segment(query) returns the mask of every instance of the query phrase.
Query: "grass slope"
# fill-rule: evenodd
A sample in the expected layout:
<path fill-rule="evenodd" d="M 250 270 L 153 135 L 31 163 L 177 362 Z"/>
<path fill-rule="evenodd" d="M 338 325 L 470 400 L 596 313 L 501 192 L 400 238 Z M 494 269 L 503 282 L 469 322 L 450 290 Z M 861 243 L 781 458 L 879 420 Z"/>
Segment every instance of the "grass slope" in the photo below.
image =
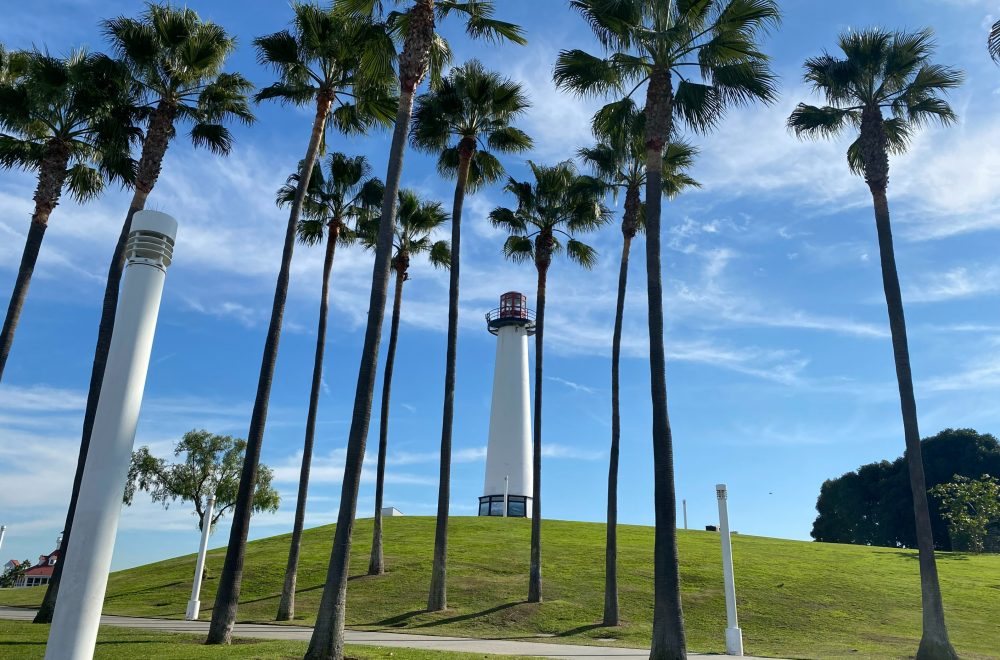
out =
<path fill-rule="evenodd" d="M 556 641 L 644 647 L 651 633 L 653 529 L 622 525 L 618 534 L 622 627 L 605 629 L 598 624 L 602 616 L 604 525 L 557 521 L 543 521 L 543 604 L 526 604 L 530 522 L 522 519 L 454 518 L 450 526 L 449 612 L 424 613 L 433 551 L 433 518 L 386 518 L 384 531 L 387 575 L 375 579 L 366 576 L 372 521 L 357 521 L 348 598 L 348 626 L 479 637 L 551 636 Z M 857 546 L 809 543 L 738 535 L 733 542 L 740 619 L 747 654 L 805 658 L 852 657 L 905 658 L 915 653 L 920 629 L 918 565 L 915 552 Z M 963 658 L 1000 658 L 1000 557 L 939 554 L 939 566 L 951 637 Z M 700 652 L 723 652 L 725 620 L 719 536 L 710 532 L 681 531 L 679 539 L 684 608 L 690 650 Z M 114 614 L 183 617 L 195 558 L 191 555 L 115 573 L 110 578 L 104 611 Z M 273 621 L 281 589 L 289 534 L 249 543 L 239 616 L 243 621 Z M 312 623 L 322 591 L 333 535 L 332 525 L 308 530 L 303 538 L 296 623 Z M 202 592 L 203 611 L 214 602 L 215 586 L 224 558 L 224 548 L 208 553 L 209 576 Z M 40 602 L 42 588 L 0 591 L 0 604 L 26 605 Z"/>
<path fill-rule="evenodd" d="M 186 635 L 103 626 L 100 631 L 94 657 L 97 660 L 152 658 L 159 660 L 187 660 L 196 658 L 274 660 L 301 659 L 307 648 L 307 643 L 295 641 L 272 641 L 237 639 L 229 646 L 205 646 L 203 636 Z M 49 625 L 34 625 L 28 622 L 0 621 L 0 656 L 6 660 L 34 660 L 43 658 L 49 630 Z M 464 660 L 519 660 L 513 656 L 505 656 L 412 650 L 399 648 L 380 648 L 348 645 L 345 656 L 353 660 Z"/>

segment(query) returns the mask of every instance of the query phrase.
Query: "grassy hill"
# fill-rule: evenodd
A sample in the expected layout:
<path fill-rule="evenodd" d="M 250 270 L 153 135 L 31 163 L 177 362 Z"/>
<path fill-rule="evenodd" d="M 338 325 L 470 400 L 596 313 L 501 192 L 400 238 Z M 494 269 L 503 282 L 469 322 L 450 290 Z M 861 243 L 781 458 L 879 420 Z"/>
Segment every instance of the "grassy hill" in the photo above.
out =
<path fill-rule="evenodd" d="M 545 603 L 526 604 L 530 524 L 524 519 L 454 518 L 450 527 L 449 612 L 433 614 L 424 613 L 433 548 L 434 519 L 409 517 L 385 519 L 386 576 L 366 577 L 372 521 L 357 522 L 348 599 L 348 624 L 352 627 L 480 637 L 550 637 L 565 642 L 647 646 L 651 628 L 653 529 L 622 525 L 619 534 L 621 609 L 625 624 L 618 628 L 602 628 L 604 525 L 550 520 L 543 523 L 543 575 Z M 915 653 L 920 627 L 918 567 L 914 551 L 800 542 L 738 535 L 733 542 L 740 619 L 747 654 L 805 658 L 851 657 L 906 658 Z M 962 658 L 1000 658 L 1000 557 L 944 553 L 938 559 L 951 637 Z M 684 608 L 691 651 L 723 652 L 725 620 L 719 537 L 713 532 L 681 531 L 679 536 Z M 183 617 L 195 558 L 186 556 L 115 573 L 110 578 L 104 611 L 114 614 Z M 262 622 L 273 620 L 283 578 L 289 534 L 252 542 L 248 547 L 239 619 Z M 312 623 L 321 596 L 334 528 L 327 525 L 304 533 L 296 623 Z M 221 548 L 208 553 L 209 578 L 202 593 L 203 615 L 212 603 L 225 552 Z M 0 604 L 25 605 L 39 603 L 42 589 L 0 590 Z"/>

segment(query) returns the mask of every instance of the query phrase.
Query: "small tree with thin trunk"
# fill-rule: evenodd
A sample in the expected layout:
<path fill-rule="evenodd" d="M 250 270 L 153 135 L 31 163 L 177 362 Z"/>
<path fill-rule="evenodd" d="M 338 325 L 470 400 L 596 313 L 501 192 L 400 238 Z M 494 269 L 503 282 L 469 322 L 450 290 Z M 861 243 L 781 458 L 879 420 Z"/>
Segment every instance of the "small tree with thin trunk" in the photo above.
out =
<path fill-rule="evenodd" d="M 51 623 L 62 569 L 70 543 L 73 517 L 76 507 L 114 327 L 120 283 L 125 262 L 124 250 L 134 214 L 143 209 L 158 179 L 169 144 L 175 138 L 178 123 L 192 126 L 189 135 L 195 147 L 205 147 L 218 154 L 228 154 L 232 146 L 232 137 L 225 124 L 234 120 L 250 125 L 254 120 L 247 96 L 254 87 L 240 74 L 223 72 L 223 66 L 235 47 L 235 40 L 219 25 L 202 19 L 191 9 L 151 3 L 139 18 L 120 17 L 103 21 L 102 28 L 113 50 L 125 64 L 129 81 L 138 87 L 146 120 L 133 195 L 109 265 L 84 417 L 80 449 L 64 531 L 63 560 L 57 563 L 35 622 Z"/>
<path fill-rule="evenodd" d="M 578 234 L 595 230 L 611 219 L 611 213 L 601 201 L 605 191 L 604 184 L 594 177 L 578 174 L 573 161 L 565 161 L 554 166 L 544 166 L 527 161 L 536 181 L 520 182 L 510 178 L 504 190 L 514 195 L 518 203 L 516 208 L 498 207 L 489 214 L 493 225 L 510 233 L 503 246 L 504 257 L 516 262 L 533 262 L 537 272 L 533 449 L 533 480 L 530 565 L 528 602 L 542 602 L 541 557 L 541 475 L 543 346 L 547 277 L 553 256 L 563 250 L 571 260 L 588 269 L 596 263 L 596 251 L 576 238 Z"/>
<path fill-rule="evenodd" d="M 412 135 L 413 144 L 419 149 L 439 155 L 438 166 L 440 174 L 456 178 L 452 217 L 448 326 L 437 517 L 435 529 L 435 549 L 428 603 L 428 611 L 439 611 L 447 608 L 447 552 L 452 436 L 456 378 L 461 229 L 464 199 L 467 192 L 474 193 L 480 186 L 500 180 L 505 171 L 494 153 L 517 153 L 532 147 L 530 136 L 510 124 L 528 108 L 528 102 L 520 84 L 487 70 L 475 59 L 451 70 L 440 87 L 417 98 Z"/>
<path fill-rule="evenodd" d="M 673 437 L 668 414 L 664 339 L 661 248 L 662 158 L 676 119 L 696 131 L 708 131 L 720 121 L 729 106 L 771 101 L 776 97 L 775 78 L 758 43 L 767 29 L 779 23 L 780 11 L 776 0 L 571 0 L 571 5 L 581 13 L 606 51 L 603 58 L 578 49 L 560 52 L 554 75 L 559 86 L 583 95 L 625 95 L 622 99 L 605 107 L 604 125 L 627 127 L 627 122 L 614 119 L 634 113 L 635 95 L 645 89 L 646 206 L 646 279 L 650 352 L 655 524 L 653 627 L 650 660 L 679 660 L 687 656 L 676 537 L 676 499 L 673 460 Z"/>
<path fill-rule="evenodd" d="M 591 147 L 580 149 L 578 155 L 611 191 L 614 198 L 624 193 L 624 208 L 621 227 L 623 238 L 611 356 L 611 385 L 612 425 L 609 464 L 605 566 L 605 593 L 603 626 L 616 626 L 620 624 L 617 570 L 617 513 L 618 471 L 620 447 L 620 393 L 619 372 L 625 303 L 631 242 L 644 226 L 642 195 L 646 176 L 644 134 L 645 115 L 637 112 L 626 119 L 627 123 L 624 130 L 620 125 L 606 126 L 599 123 L 608 115 L 598 112 L 593 132 L 601 141 Z M 687 187 L 701 187 L 686 173 L 698 151 L 686 142 L 673 141 L 664 148 L 662 192 L 671 199 Z"/>
<path fill-rule="evenodd" d="M 247 438 L 248 443 L 225 561 L 220 579 L 207 644 L 229 643 L 237 613 L 256 471 L 261 451 L 271 388 L 278 350 L 296 233 L 315 163 L 324 144 L 328 122 L 343 132 L 364 133 L 369 127 L 390 121 L 393 102 L 390 92 L 391 79 L 381 70 L 370 71 L 363 66 L 362 56 L 366 43 L 384 36 L 383 26 L 366 21 L 353 20 L 341 13 L 312 4 L 295 3 L 292 28 L 254 39 L 258 61 L 273 68 L 279 80 L 257 93 L 256 101 L 270 100 L 313 107 L 315 111 L 295 196 L 292 200 L 285 229 L 280 267 L 277 275 L 270 319 L 262 356 L 256 395 Z"/>
<path fill-rule="evenodd" d="M 16 168 L 38 173 L 33 212 L 14 288 L 0 334 L 0 381 L 3 374 L 51 213 L 58 204 L 64 188 L 80 203 L 96 198 L 102 191 L 107 180 L 127 184 L 134 181 L 135 163 L 130 157 L 131 143 L 141 135 L 135 124 L 138 99 L 122 65 L 103 55 L 79 51 L 63 59 L 35 51 L 10 53 L 0 50 L 0 168 Z"/>
<path fill-rule="evenodd" d="M 178 500 L 193 503 L 197 526 L 200 532 L 209 498 L 214 497 L 216 501 L 210 525 L 212 529 L 235 504 L 241 463 L 246 446 L 246 440 L 229 436 L 212 434 L 204 430 L 193 430 L 186 433 L 174 448 L 174 456 L 183 456 L 183 462 L 170 464 L 164 459 L 152 455 L 147 445 L 133 451 L 124 496 L 124 505 L 131 506 L 138 491 L 148 492 L 153 502 L 161 503 L 165 509 Z M 272 486 L 272 470 L 262 464 L 254 496 L 254 510 L 260 512 L 276 512 L 280 504 L 280 495 Z"/>
<path fill-rule="evenodd" d="M 935 558 L 902 298 L 895 260 L 887 195 L 889 176 L 889 155 L 903 153 L 914 130 L 930 122 L 952 124 L 957 117 L 942 95 L 962 83 L 961 72 L 931 62 L 934 44 L 929 30 L 910 33 L 872 29 L 842 33 L 838 44 L 844 56 L 826 54 L 806 60 L 804 79 L 825 97 L 826 106 L 799 104 L 787 122 L 799 137 L 831 137 L 852 129 L 859 134 L 846 151 L 850 171 L 864 177 L 873 201 L 885 299 L 887 307 L 902 416 L 907 462 L 915 517 L 922 595 L 923 632 L 917 655 L 918 660 L 957 658 L 948 636 Z"/>
<path fill-rule="evenodd" d="M 286 621 L 294 618 L 297 571 L 305 513 L 320 393 L 323 375 L 329 301 L 329 287 L 336 246 L 353 244 L 356 234 L 352 224 L 363 219 L 373 212 L 373 208 L 382 198 L 382 182 L 371 176 L 371 168 L 365 156 L 350 157 L 337 151 L 327 158 L 325 173 L 320 163 L 315 165 L 303 205 L 302 216 L 298 224 L 298 241 L 310 246 L 325 244 L 318 326 L 302 460 L 292 535 L 281 598 L 275 620 Z M 293 173 L 279 190 L 276 199 L 279 206 L 293 204 L 301 176 Z"/>
<path fill-rule="evenodd" d="M 391 265 L 392 242 L 404 152 L 409 131 L 416 89 L 430 71 L 432 80 L 439 80 L 441 66 L 449 60 L 450 53 L 444 40 L 435 33 L 435 21 L 456 13 L 465 16 L 466 31 L 470 36 L 525 43 L 520 27 L 492 18 L 493 4 L 490 0 L 459 2 L 452 0 L 412 0 L 404 12 L 390 12 L 386 17 L 396 39 L 371 44 L 362 54 L 367 66 L 383 68 L 397 61 L 400 98 L 388 160 L 372 278 L 367 321 L 347 447 L 340 504 L 329 568 L 316 623 L 306 656 L 310 660 L 342 660 L 344 653 L 344 631 L 347 583 L 352 533 L 372 405 L 379 350 Z M 368 20 L 385 14 L 382 0 L 335 0 L 334 7 L 353 17 Z M 395 45 L 402 40 L 402 50 L 397 59 Z"/>
<path fill-rule="evenodd" d="M 385 571 L 382 534 L 382 510 L 386 467 L 391 388 L 400 321 L 403 285 L 409 278 L 409 267 L 413 256 L 426 254 L 431 264 L 437 267 L 448 267 L 451 261 L 450 250 L 447 241 L 433 241 L 430 235 L 450 219 L 440 203 L 421 200 L 415 192 L 403 189 L 399 194 L 398 213 L 398 223 L 394 233 L 392 267 L 395 278 L 395 289 L 382 387 L 373 535 L 368 575 L 382 575 Z M 367 247 L 375 250 L 378 220 L 373 219 L 361 225 L 361 236 Z"/>

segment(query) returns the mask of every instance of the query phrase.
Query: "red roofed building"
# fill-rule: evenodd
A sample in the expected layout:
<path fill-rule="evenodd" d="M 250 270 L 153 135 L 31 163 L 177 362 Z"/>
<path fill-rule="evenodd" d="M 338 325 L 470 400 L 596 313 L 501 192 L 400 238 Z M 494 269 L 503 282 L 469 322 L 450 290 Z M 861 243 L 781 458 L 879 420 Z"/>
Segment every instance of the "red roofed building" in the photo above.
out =
<path fill-rule="evenodd" d="M 57 539 L 57 546 L 55 550 L 46 555 L 40 555 L 38 562 L 19 577 L 15 585 L 17 587 L 29 587 L 47 585 L 51 578 L 54 571 L 55 566 L 59 559 L 62 539 L 61 533 Z"/>

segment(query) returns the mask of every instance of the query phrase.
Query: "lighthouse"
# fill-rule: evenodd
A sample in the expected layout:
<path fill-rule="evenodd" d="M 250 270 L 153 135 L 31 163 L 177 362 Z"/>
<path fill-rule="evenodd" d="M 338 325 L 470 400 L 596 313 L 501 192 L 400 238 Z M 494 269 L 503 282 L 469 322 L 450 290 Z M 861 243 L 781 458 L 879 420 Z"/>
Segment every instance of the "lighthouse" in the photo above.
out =
<path fill-rule="evenodd" d="M 483 495 L 479 499 L 479 516 L 530 517 L 532 512 L 532 433 L 530 413 L 528 338 L 535 333 L 534 312 L 528 309 L 526 297 L 517 291 L 502 294 L 499 307 L 486 314 L 487 330 L 497 337 L 497 343 Z"/>

